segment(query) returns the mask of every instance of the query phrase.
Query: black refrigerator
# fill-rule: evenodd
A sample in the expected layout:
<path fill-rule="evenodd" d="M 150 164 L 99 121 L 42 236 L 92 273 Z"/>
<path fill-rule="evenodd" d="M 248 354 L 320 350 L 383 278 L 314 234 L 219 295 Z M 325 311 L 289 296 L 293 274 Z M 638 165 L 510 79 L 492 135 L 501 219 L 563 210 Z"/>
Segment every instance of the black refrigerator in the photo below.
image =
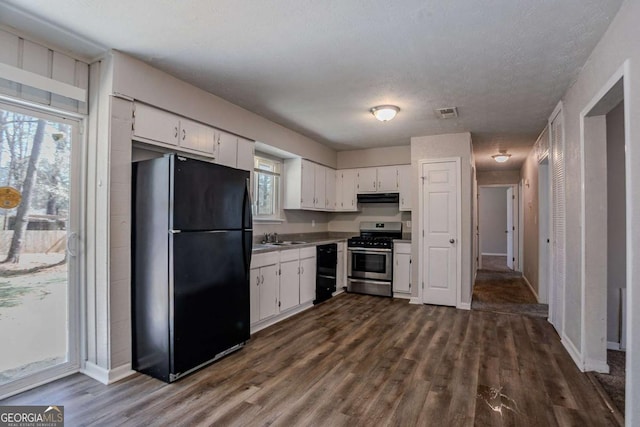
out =
<path fill-rule="evenodd" d="M 169 383 L 242 347 L 250 336 L 249 273 L 252 244 L 252 218 L 249 194 L 249 172 L 171 154 L 160 158 L 138 162 L 133 164 L 133 202 L 132 271 L 133 369 Z"/>

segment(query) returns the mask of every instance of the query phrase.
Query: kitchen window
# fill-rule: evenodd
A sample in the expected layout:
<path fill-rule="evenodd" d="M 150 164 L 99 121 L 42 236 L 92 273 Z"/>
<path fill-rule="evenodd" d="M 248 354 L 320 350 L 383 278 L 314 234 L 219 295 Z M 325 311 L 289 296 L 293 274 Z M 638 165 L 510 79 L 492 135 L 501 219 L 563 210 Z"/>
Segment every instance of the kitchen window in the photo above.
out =
<path fill-rule="evenodd" d="M 280 215 L 281 183 L 282 162 L 277 160 L 258 155 L 254 157 L 254 186 L 253 191 L 254 199 L 254 219 L 259 220 L 281 220 Z"/>

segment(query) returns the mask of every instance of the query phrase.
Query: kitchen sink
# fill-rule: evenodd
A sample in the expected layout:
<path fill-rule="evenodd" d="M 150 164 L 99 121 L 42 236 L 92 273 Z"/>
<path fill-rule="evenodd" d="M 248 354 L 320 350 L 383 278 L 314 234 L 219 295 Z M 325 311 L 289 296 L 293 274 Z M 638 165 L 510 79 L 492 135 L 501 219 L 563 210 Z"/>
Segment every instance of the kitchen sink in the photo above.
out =
<path fill-rule="evenodd" d="M 306 244 L 309 242 L 301 241 L 281 241 L 283 242 L 267 243 L 266 244 L 266 245 L 281 246 L 292 246 L 297 245 Z"/>

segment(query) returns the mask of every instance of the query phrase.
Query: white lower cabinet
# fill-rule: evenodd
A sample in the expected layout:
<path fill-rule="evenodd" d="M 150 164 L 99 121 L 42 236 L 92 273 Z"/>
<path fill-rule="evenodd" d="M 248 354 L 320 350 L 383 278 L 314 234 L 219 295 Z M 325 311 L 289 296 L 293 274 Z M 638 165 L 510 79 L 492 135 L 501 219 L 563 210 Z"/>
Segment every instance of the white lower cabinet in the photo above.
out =
<path fill-rule="evenodd" d="M 260 323 L 259 328 L 274 323 L 295 312 L 295 309 L 311 302 L 315 299 L 316 287 L 316 246 L 298 249 L 289 249 L 254 255 L 252 260 L 250 274 L 251 281 L 250 304 L 250 322 L 252 326 Z M 280 313 L 285 317 L 277 317 Z"/>
<path fill-rule="evenodd" d="M 278 252 L 255 255 L 251 261 L 250 280 L 250 323 L 252 324 L 268 318 L 278 313 L 278 295 L 279 287 Z"/>
<path fill-rule="evenodd" d="M 300 249 L 300 303 L 303 304 L 308 302 L 312 302 L 315 298 L 316 290 L 316 247 L 311 247 L 307 248 Z"/>
<path fill-rule="evenodd" d="M 346 258 L 345 243 L 340 241 L 337 245 L 337 257 L 336 280 L 336 293 L 342 292 L 344 287 L 346 286 Z"/>
<path fill-rule="evenodd" d="M 294 307 L 300 304 L 300 262 L 299 257 L 300 251 L 297 249 L 280 251 L 280 311 L 284 311 Z"/>
<path fill-rule="evenodd" d="M 393 292 L 395 293 L 411 295 L 411 243 L 394 243 L 394 255 L 393 278 Z"/>

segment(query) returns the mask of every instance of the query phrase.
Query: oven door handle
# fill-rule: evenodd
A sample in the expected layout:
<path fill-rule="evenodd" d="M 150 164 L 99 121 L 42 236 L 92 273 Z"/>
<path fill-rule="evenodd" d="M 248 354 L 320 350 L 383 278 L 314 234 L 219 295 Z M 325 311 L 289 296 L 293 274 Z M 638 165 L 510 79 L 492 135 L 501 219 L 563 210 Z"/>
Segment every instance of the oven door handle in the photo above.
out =
<path fill-rule="evenodd" d="M 348 251 L 356 253 L 363 253 L 382 252 L 391 253 L 393 249 L 379 248 L 348 248 Z"/>
<path fill-rule="evenodd" d="M 348 282 L 365 283 L 377 284 L 384 285 L 391 284 L 391 280 L 374 280 L 368 279 L 352 278 L 348 278 Z"/>

